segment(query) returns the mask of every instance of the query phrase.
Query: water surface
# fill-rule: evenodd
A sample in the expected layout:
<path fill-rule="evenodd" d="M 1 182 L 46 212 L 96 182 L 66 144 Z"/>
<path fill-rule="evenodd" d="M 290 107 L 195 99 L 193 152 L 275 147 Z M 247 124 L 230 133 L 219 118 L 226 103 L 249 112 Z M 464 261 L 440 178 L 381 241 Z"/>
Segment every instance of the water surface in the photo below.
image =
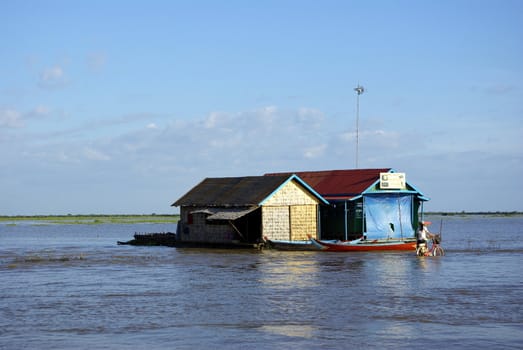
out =
<path fill-rule="evenodd" d="M 446 257 L 418 258 L 412 253 L 344 253 L 219 250 L 118 246 L 115 241 L 131 239 L 134 232 L 175 231 L 169 224 L 107 225 L 0 225 L 0 348 L 11 349 L 93 349 L 131 349 L 147 347 L 151 349 L 205 349 L 213 347 L 235 349 L 401 348 L 410 349 L 417 347 L 473 349 L 484 348 L 520 348 L 523 343 L 523 279 L 520 267 L 523 251 L 523 218 L 446 217 L 443 222 L 443 245 L 447 252 Z M 439 231 L 440 218 L 432 218 L 432 231 Z"/>

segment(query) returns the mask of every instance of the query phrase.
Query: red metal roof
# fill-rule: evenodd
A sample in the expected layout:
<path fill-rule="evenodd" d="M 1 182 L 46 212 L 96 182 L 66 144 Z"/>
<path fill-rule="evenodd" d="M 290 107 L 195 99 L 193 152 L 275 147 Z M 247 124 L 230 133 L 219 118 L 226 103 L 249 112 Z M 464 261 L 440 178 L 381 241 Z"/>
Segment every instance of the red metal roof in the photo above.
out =
<path fill-rule="evenodd" d="M 350 199 L 359 195 L 367 189 L 374 183 L 379 180 L 380 173 L 385 172 L 389 172 L 391 168 L 383 168 L 379 169 L 362 169 L 340 170 L 316 171 L 291 172 L 287 173 L 273 173 L 265 174 L 266 176 L 287 175 L 295 174 L 297 175 L 323 197 L 328 200 L 337 199 Z"/>

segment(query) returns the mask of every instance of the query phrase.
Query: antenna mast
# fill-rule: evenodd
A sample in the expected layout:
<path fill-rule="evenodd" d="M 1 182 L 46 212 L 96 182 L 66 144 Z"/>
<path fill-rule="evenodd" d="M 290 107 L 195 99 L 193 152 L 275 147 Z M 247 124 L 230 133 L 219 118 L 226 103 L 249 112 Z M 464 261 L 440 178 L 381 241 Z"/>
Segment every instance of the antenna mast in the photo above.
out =
<path fill-rule="evenodd" d="M 364 87 L 359 85 L 353 89 L 356 91 L 357 95 L 357 100 L 356 119 L 356 169 L 358 169 L 359 148 L 359 97 L 364 91 Z"/>

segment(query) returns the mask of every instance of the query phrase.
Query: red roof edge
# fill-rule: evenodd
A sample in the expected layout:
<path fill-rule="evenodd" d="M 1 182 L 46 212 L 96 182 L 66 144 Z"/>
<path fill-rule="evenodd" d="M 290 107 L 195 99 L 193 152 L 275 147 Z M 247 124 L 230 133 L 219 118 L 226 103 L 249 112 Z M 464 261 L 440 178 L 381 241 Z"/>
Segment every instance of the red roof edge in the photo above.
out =
<path fill-rule="evenodd" d="M 288 175 L 295 174 L 311 186 L 314 190 L 327 199 L 349 199 L 359 195 L 369 188 L 374 183 L 379 180 L 380 173 L 386 172 L 390 172 L 392 168 L 378 168 L 374 169 L 356 169 L 334 170 L 312 171 L 304 171 L 280 173 L 268 173 L 264 176 Z"/>

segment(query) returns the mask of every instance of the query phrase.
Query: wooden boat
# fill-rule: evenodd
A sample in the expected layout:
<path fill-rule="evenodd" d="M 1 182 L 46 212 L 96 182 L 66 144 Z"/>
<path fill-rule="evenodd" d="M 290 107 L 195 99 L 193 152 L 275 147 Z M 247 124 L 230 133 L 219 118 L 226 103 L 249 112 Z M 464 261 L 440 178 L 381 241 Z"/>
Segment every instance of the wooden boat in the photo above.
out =
<path fill-rule="evenodd" d="M 299 240 L 295 241 L 287 240 L 272 240 L 265 238 L 264 240 L 267 248 L 279 250 L 292 251 L 317 251 L 321 249 L 310 240 Z"/>
<path fill-rule="evenodd" d="M 319 249 L 325 251 L 339 252 L 346 251 L 416 251 L 416 238 L 400 239 L 380 239 L 368 240 L 358 239 L 350 241 L 335 241 L 337 242 L 318 240 L 309 236 L 310 241 Z"/>

